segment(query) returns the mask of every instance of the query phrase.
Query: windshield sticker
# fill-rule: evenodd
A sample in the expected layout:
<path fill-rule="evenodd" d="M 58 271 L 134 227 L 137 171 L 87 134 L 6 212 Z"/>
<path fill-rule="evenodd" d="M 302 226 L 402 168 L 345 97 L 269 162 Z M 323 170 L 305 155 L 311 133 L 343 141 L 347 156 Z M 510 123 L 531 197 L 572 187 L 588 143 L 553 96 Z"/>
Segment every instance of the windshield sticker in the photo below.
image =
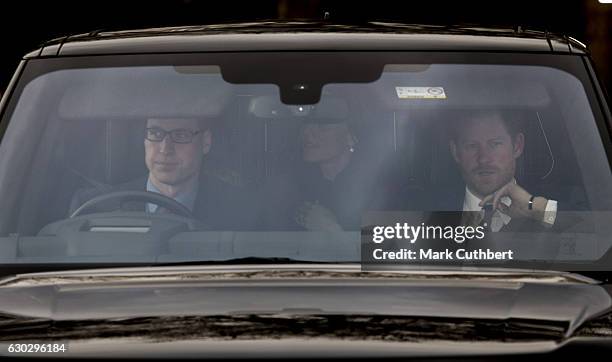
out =
<path fill-rule="evenodd" d="M 445 99 L 447 98 L 443 87 L 399 87 L 399 86 L 395 88 L 399 99 Z"/>

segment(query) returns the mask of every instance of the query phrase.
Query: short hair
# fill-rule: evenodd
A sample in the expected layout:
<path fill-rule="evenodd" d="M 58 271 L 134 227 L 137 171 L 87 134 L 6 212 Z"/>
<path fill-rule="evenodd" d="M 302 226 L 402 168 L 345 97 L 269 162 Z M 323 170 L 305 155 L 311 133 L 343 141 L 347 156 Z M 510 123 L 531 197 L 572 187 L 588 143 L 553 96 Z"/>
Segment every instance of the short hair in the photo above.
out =
<path fill-rule="evenodd" d="M 457 142 L 461 131 L 467 127 L 468 123 L 476 120 L 487 119 L 499 119 L 511 138 L 513 142 L 518 134 L 523 132 L 521 117 L 517 114 L 509 111 L 495 110 L 478 110 L 474 111 L 464 111 L 453 113 L 451 118 L 446 121 L 450 123 L 448 128 L 450 135 L 450 140 Z"/>

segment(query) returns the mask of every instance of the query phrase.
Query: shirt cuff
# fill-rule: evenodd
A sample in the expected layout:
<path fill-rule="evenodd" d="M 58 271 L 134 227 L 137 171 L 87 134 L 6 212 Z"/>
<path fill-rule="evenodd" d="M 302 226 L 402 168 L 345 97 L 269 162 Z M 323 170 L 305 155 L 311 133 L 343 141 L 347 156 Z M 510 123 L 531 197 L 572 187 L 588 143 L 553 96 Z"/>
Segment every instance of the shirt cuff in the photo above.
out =
<path fill-rule="evenodd" d="M 545 208 L 543 221 L 545 224 L 552 225 L 555 223 L 557 212 L 557 201 L 553 200 L 548 200 Z"/>

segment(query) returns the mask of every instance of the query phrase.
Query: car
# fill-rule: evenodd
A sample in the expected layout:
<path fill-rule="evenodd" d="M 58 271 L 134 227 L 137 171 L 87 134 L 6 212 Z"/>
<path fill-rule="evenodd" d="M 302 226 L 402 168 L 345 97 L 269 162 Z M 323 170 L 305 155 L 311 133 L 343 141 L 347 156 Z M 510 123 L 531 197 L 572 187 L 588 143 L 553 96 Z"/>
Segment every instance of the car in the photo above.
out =
<path fill-rule="evenodd" d="M 152 358 L 295 357 L 484 359 L 581 357 L 587 352 L 609 353 L 612 349 L 612 236 L 611 114 L 586 46 L 573 38 L 535 30 L 416 25 L 373 21 L 359 24 L 306 21 L 261 21 L 245 23 L 94 32 L 53 39 L 24 56 L 0 103 L 2 142 L 0 146 L 0 347 L 4 357 Z"/>

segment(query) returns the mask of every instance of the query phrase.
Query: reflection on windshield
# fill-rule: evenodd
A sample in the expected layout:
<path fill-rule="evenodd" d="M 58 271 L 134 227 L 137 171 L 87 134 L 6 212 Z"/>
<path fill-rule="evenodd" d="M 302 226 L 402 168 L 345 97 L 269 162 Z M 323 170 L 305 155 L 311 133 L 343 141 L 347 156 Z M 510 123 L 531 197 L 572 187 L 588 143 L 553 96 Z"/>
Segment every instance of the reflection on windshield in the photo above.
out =
<path fill-rule="evenodd" d="M 593 259 L 606 250 L 599 243 L 611 240 L 584 236 L 588 234 L 605 235 L 609 226 L 587 217 L 610 208 L 610 184 L 607 162 L 582 85 L 575 77 L 555 69 L 529 66 L 433 64 L 418 71 L 402 72 L 400 67 L 390 68 L 376 82 L 359 84 L 328 84 L 318 105 L 289 106 L 281 103 L 277 88 L 266 84 L 231 85 L 214 73 L 180 73 L 168 66 L 64 70 L 42 75 L 26 87 L 12 117 L 2 148 L 2 163 L 32 169 L 22 177 L 22 196 L 16 199 L 14 209 L 19 211 L 7 225 L 5 235 L 18 234 L 33 250 L 42 237 L 51 238 L 47 245 L 64 245 L 51 254 L 69 256 L 71 243 L 91 244 L 83 255 L 100 256 L 95 247 L 110 240 L 134 239 L 133 245 L 163 245 L 163 253 L 206 258 L 205 232 L 233 231 L 246 233 L 254 256 L 283 256 L 282 237 L 299 244 L 288 256 L 318 255 L 303 248 L 317 248 L 331 260 L 358 259 L 359 234 L 369 211 L 418 212 L 412 225 L 431 223 L 472 228 L 488 233 L 522 233 L 533 236 L 534 242 L 551 243 L 551 234 L 567 235 L 548 257 Z M 141 252 L 124 247 L 126 259 Z M 432 216 L 430 212 L 452 212 L 444 217 Z M 216 234 L 215 247 L 227 238 Z M 23 139 L 23 129 L 37 129 Z M 231 243 L 235 246 L 240 238 L 234 235 Z M 29 103 L 42 104 L 33 111 Z M 264 246 L 277 249 L 268 253 Z M 49 98 L 43 105 L 38 98 Z"/>

